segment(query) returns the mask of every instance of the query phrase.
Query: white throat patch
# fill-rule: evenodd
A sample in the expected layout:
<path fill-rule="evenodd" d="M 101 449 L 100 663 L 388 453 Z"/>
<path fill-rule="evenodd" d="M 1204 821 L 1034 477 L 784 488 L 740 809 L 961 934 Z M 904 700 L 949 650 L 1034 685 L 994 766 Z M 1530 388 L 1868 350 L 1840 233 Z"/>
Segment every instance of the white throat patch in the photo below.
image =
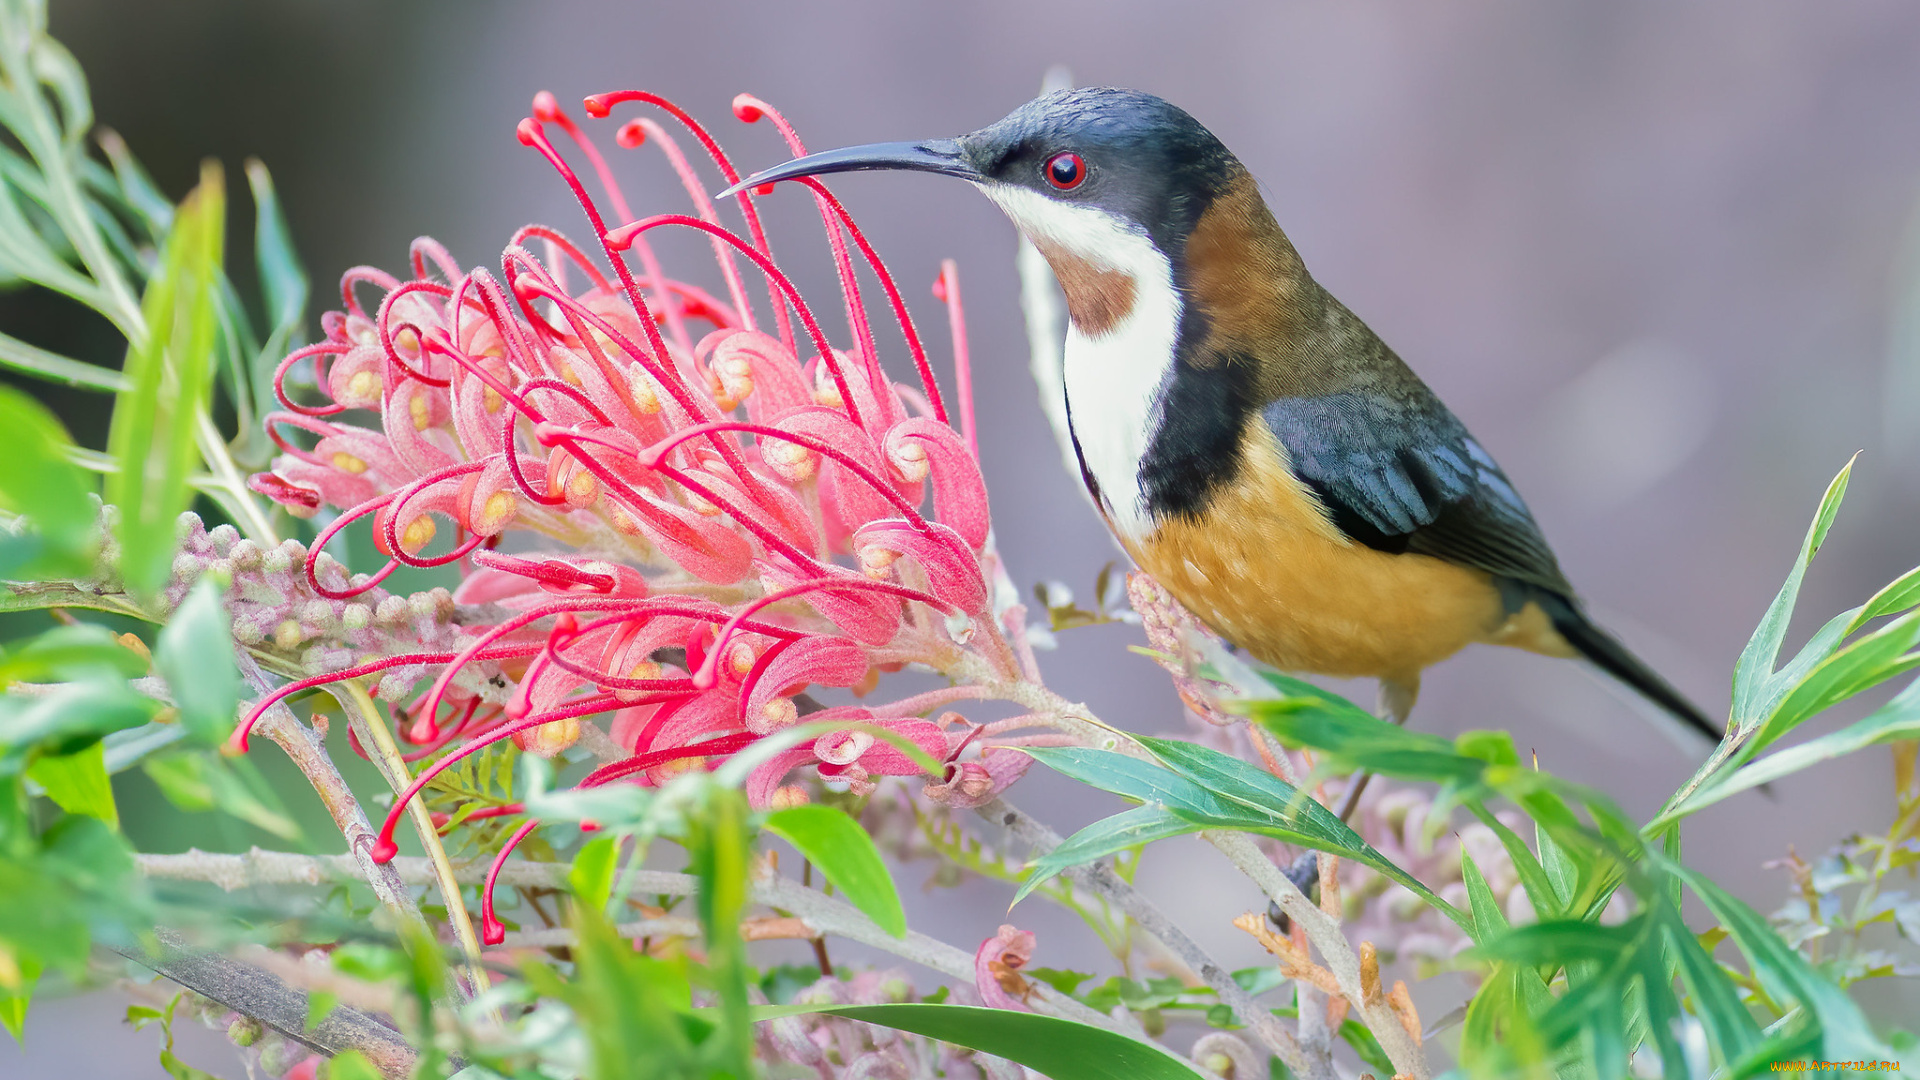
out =
<path fill-rule="evenodd" d="M 1084 466 L 1097 483 L 1113 528 L 1128 539 L 1144 539 L 1154 531 L 1139 478 L 1141 463 L 1160 421 L 1160 400 L 1176 344 L 1180 306 L 1173 286 L 1171 264 L 1141 228 L 1102 210 L 1060 203 L 1014 185 L 982 184 L 981 188 L 1038 247 L 1058 249 L 1095 267 L 1127 275 L 1135 284 L 1131 310 L 1103 333 L 1092 337 L 1070 322 L 1065 345 L 1064 384 L 1072 426 Z"/>

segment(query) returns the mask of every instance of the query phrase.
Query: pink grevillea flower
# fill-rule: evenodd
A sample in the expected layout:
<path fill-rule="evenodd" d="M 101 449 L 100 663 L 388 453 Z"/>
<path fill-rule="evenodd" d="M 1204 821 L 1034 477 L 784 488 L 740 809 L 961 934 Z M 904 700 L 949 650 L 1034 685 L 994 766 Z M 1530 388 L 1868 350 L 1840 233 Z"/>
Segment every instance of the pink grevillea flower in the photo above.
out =
<path fill-rule="evenodd" d="M 275 378 L 282 409 L 266 420 L 282 455 L 251 486 L 298 516 L 331 514 L 305 558 L 303 586 L 321 606 L 358 603 L 397 567 L 456 564 L 464 579 L 417 648 L 348 651 L 257 703 L 233 737 L 242 750 L 254 718 L 286 694 L 342 678 L 383 674 L 376 691 L 425 765 L 388 814 L 374 856 L 390 859 L 401 810 L 435 776 L 467 755 L 505 740 L 549 757 L 570 747 L 596 715 L 627 756 L 605 762 L 580 783 L 656 785 L 686 768 L 709 767 L 816 709 L 808 688 L 873 689 L 879 672 L 914 663 L 965 681 L 1017 682 L 1027 675 L 991 607 L 988 499 L 973 448 L 957 275 L 947 263 L 936 287 L 954 322 L 964 431 L 956 431 L 896 282 L 836 198 L 815 179 L 803 180 L 821 216 L 840 285 L 846 337 L 837 343 L 773 258 L 751 194 L 738 200 L 745 229 L 723 227 L 707 192 L 740 176 L 708 131 L 669 101 L 636 91 L 587 98 L 590 116 L 639 107 L 615 132 L 620 148 L 660 154 L 691 196 L 694 213 L 635 216 L 603 155 L 577 122 L 543 92 L 517 133 L 554 168 L 586 213 L 585 241 L 536 225 L 514 234 L 497 269 L 462 269 L 437 242 L 416 240 L 406 278 L 363 266 L 343 276 L 342 309 L 324 317 L 325 340 L 287 356 Z M 747 793 L 765 806 L 797 768 L 865 790 L 880 776 L 918 773 L 910 757 L 869 729 L 883 726 L 947 765 L 929 792 L 972 806 L 1022 772 L 1025 756 L 983 743 L 979 728 L 949 713 L 936 723 L 920 716 L 967 693 L 938 691 L 900 702 L 828 708 L 813 718 L 868 726 L 824 734 L 775 758 L 752 775 Z M 719 284 L 716 293 L 668 276 L 649 243 L 662 231 L 696 232 L 711 245 Z M 878 283 L 919 379 L 902 386 L 883 370 L 856 262 Z M 343 527 L 367 518 L 386 567 L 351 579 L 321 553 Z M 784 117 L 745 95 L 734 102 L 741 121 L 770 120 L 795 155 L 805 151 Z M 683 127 L 719 172 L 703 178 L 656 114 Z M 490 879 L 482 904 L 486 940 L 500 941 Z M 571 161 L 583 161 L 603 194 L 594 197 Z M 297 398 L 292 386 L 309 374 L 319 393 Z M 516 830 L 499 860 L 535 825 Z"/>
<path fill-rule="evenodd" d="M 1002 925 L 995 936 L 982 942 L 975 956 L 975 986 L 988 1007 L 1029 1011 L 1023 999 L 1031 990 L 1031 986 L 1020 972 L 1030 961 L 1036 944 L 1036 935 L 1011 925 Z"/>

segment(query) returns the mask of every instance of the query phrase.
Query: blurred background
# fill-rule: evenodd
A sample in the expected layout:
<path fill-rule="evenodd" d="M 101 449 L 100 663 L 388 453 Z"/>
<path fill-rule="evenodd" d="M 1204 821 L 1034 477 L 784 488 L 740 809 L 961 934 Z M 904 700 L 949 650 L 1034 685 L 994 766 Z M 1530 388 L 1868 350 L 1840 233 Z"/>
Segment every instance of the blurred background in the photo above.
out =
<path fill-rule="evenodd" d="M 1476 432 L 1521 489 L 1595 613 L 1712 713 L 1724 712 L 1732 662 L 1784 576 L 1825 483 L 1858 450 L 1852 494 L 1800 602 L 1809 626 L 1859 601 L 1920 558 L 1920 128 L 1920 9 L 1905 0 L 1524 3 L 1452 2 L 945 3 L 383 3 L 376 0 L 52 0 L 52 28 L 91 76 L 99 122 L 120 131 L 172 198 L 188 190 L 202 157 L 264 159 L 275 175 L 318 296 L 312 316 L 339 303 L 332 281 L 356 263 L 403 270 L 409 239 L 431 233 L 465 263 L 493 263 L 515 227 L 538 220 L 581 236 L 585 223 L 551 170 L 513 136 L 537 89 L 574 104 L 587 92 L 637 86 L 670 95 L 710 125 L 745 167 L 787 157 L 771 129 L 734 122 L 728 104 L 743 89 L 781 106 L 813 147 L 955 134 L 982 126 L 1032 96 L 1046 67 L 1065 63 L 1079 83 L 1133 85 L 1176 101 L 1210 127 L 1250 166 L 1314 275 L 1380 332 Z M 1062 466 L 1028 376 L 1011 226 L 966 186 L 917 176 L 852 176 L 834 185 L 902 281 L 940 364 L 945 320 L 926 290 L 944 257 L 960 263 L 998 538 L 1018 583 L 1060 579 L 1085 597 L 1100 566 L 1121 557 Z M 1502 726 L 1560 775 L 1606 787 L 1643 816 L 1688 775 L 1705 751 L 1676 744 L 1625 695 L 1572 664 L 1483 648 L 1430 672 L 1413 723 L 1439 733 Z M 1854 830 L 1884 828 L 1893 806 L 1884 749 L 1811 770 L 1698 815 L 1686 830 L 1688 858 L 1765 913 L 1787 897 L 1787 875 L 1760 865 L 1793 849 L 1812 857 Z M 1158 669 L 1127 650 L 1138 629 L 1111 625 L 1067 632 L 1041 662 L 1053 686 L 1110 722 L 1145 731 L 1184 731 L 1178 702 Z M 25 1051 L 0 1041 L 0 1075 L 28 1077 L 159 1076 L 151 1036 L 108 1030 L 119 1004 L 81 998 L 35 1004 Z M 1204 943 L 1246 964 L 1258 960 L 1228 920 L 1257 900 L 1211 848 L 1177 842 L 1153 849 L 1141 880 Z M 0 319 L 17 337 L 110 363 L 116 338 L 43 294 L 0 294 Z M 764 201 L 777 254 L 822 307 L 836 293 L 812 206 L 793 190 Z M 910 898 L 915 923 L 958 943 L 991 936 L 1008 897 L 946 889 Z M 1047 966 L 1097 965 L 1102 949 L 1075 921 L 1030 904 L 1020 910 Z M 1034 772 L 1016 794 L 1064 832 L 1119 807 Z M 680 211 L 684 197 L 656 152 L 612 152 L 639 212 Z M 105 438 L 103 399 L 36 386 L 89 444 Z M 1862 993 L 1882 1018 L 1920 1015 L 1920 992 L 1885 981 Z M 694 244 L 663 245 L 668 271 L 712 286 L 711 260 Z M 247 202 L 238 198 L 229 243 L 235 281 L 251 281 Z"/>

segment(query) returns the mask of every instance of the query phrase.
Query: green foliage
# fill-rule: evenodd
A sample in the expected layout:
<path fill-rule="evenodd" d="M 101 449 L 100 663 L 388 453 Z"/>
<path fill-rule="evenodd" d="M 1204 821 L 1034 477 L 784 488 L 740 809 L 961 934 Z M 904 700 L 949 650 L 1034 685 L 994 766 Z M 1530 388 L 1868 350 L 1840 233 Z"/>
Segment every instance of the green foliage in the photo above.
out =
<path fill-rule="evenodd" d="M 1178 818 L 1184 827 L 1176 830 L 1170 821 L 1131 811 L 1121 823 L 1108 819 L 1067 840 L 1071 856 L 1115 850 L 1114 843 L 1144 829 L 1156 838 L 1217 828 L 1244 830 L 1348 857 L 1390 876 L 1465 927 L 1467 918 L 1381 854 L 1324 807 L 1278 779 L 1236 758 L 1188 743 L 1142 738 L 1140 742 L 1159 759 L 1152 762 L 1114 751 L 1075 747 L 1027 748 L 1037 760 L 1083 783 L 1157 807 Z M 1066 864 L 1057 857 L 1039 862 L 1016 898 L 1016 902 Z"/>
<path fill-rule="evenodd" d="M 192 814 L 218 810 L 288 841 L 301 841 L 303 833 L 273 789 L 261 779 L 256 769 L 243 759 L 230 760 L 205 752 L 187 751 L 154 756 L 143 763 L 143 770 L 173 805 Z"/>
<path fill-rule="evenodd" d="M 124 371 L 129 389 L 116 399 L 108 449 L 118 468 L 107 480 L 107 499 L 120 510 L 115 534 L 121 546 L 121 573 L 133 593 L 151 595 L 167 581 L 174 544 L 173 523 L 190 502 L 189 475 L 200 459 L 197 441 L 211 391 L 225 213 L 224 181 L 216 164 L 203 168 L 200 184 L 181 206 L 166 241 L 160 270 L 149 283 L 141 306 L 146 333 L 131 340 Z"/>
<path fill-rule="evenodd" d="M 788 841 L 826 876 L 827 880 L 853 904 L 896 939 L 906 934 L 906 917 L 893 881 L 871 837 L 847 813 L 832 807 L 809 804 L 780 810 L 768 815 L 763 827 Z"/>
<path fill-rule="evenodd" d="M 765 1016 L 815 1012 L 873 1023 L 967 1046 L 1013 1061 L 1057 1080 L 1125 1077 L 1129 1080 L 1195 1080 L 1200 1075 L 1173 1054 L 1114 1031 L 1035 1013 L 941 1004 L 903 1003 L 887 1005 L 852 1005 L 765 1010 Z"/>
<path fill-rule="evenodd" d="M 230 622 L 222 597 L 225 583 L 208 576 L 194 585 L 160 633 L 154 656 L 155 667 L 166 680 L 182 724 L 207 746 L 224 744 L 235 723 L 241 689 L 240 676 L 235 663 Z"/>
<path fill-rule="evenodd" d="M 0 387 L 0 454 L 8 464 L 0 473 L 0 509 L 28 520 L 34 531 L 21 535 L 0 537 L 0 577 L 17 580 L 83 575 L 91 568 L 96 542 L 97 510 L 91 495 L 95 485 L 70 460 L 72 440 L 47 408 L 11 387 Z"/>

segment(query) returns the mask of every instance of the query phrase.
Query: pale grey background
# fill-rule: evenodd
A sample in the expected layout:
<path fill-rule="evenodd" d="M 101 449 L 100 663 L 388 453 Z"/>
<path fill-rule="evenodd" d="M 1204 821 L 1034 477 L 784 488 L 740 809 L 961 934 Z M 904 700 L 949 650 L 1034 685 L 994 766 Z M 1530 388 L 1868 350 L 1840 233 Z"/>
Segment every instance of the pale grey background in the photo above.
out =
<path fill-rule="evenodd" d="M 636 85 L 669 94 L 708 121 L 747 165 L 785 158 L 770 130 L 736 125 L 727 104 L 743 88 L 784 107 L 812 146 L 954 134 L 988 123 L 1030 95 L 1048 64 L 1067 63 L 1081 82 L 1134 85 L 1174 99 L 1214 129 L 1254 171 L 1313 272 L 1386 337 L 1502 460 L 1597 613 L 1713 713 L 1724 709 L 1732 660 L 1780 581 L 1824 484 L 1854 451 L 1864 450 L 1848 507 L 1808 585 L 1802 611 L 1822 620 L 1916 562 L 1920 356 L 1898 353 L 1899 319 L 1915 319 L 1913 215 L 1920 188 L 1920 12 L 1905 0 L 1648 2 L 1229 3 L 375 3 L 54 1 L 54 28 L 93 75 L 101 121 L 122 129 L 172 195 L 184 191 L 199 156 L 260 154 L 276 172 L 323 301 L 340 269 L 363 261 L 401 270 L 410 237 L 435 234 L 466 262 L 491 261 L 514 228 L 533 219 L 585 232 L 561 184 L 512 134 L 537 88 L 574 102 L 586 92 Z M 1026 376 L 1009 226 L 967 187 L 927 177 L 852 177 L 835 185 L 906 285 L 938 359 L 945 357 L 943 319 L 925 291 L 942 257 L 958 258 L 965 281 L 998 537 L 1018 579 L 1087 584 L 1116 552 L 1062 470 Z M 1568 663 L 1481 649 L 1432 672 L 1414 722 L 1434 732 L 1505 726 L 1551 770 L 1607 787 L 1644 814 L 1694 765 L 1615 692 Z M 1888 762 L 1882 751 L 1785 780 L 1774 802 L 1748 795 L 1703 814 L 1687 827 L 1688 857 L 1765 911 L 1784 898 L 1784 877 L 1759 866 L 1792 846 L 1809 855 L 1892 816 Z M 1054 685 L 1113 722 L 1153 731 L 1178 726 L 1175 699 L 1153 667 L 1124 651 L 1136 630 L 1077 630 L 1042 661 Z M 146 1038 L 92 1037 L 70 1005 L 37 1008 L 26 1054 L 0 1043 L 0 1076 L 159 1076 Z M 1215 947 L 1254 962 L 1227 919 L 1256 900 L 1210 849 L 1174 844 L 1150 856 L 1150 889 Z M 767 202 L 779 252 L 816 298 L 834 295 L 811 207 L 787 192 Z M 990 935 L 1007 897 L 986 890 L 916 898 L 916 921 L 964 943 Z M 1036 907 L 1020 911 L 1042 935 L 1037 964 L 1095 961 L 1091 937 Z M 641 212 L 683 205 L 657 155 L 616 157 Z M 1038 778 L 1017 793 L 1066 828 L 1116 807 Z M 1882 1017 L 1920 1013 L 1920 995 L 1869 994 Z M 703 267 L 698 249 L 673 247 L 670 266 Z"/>

